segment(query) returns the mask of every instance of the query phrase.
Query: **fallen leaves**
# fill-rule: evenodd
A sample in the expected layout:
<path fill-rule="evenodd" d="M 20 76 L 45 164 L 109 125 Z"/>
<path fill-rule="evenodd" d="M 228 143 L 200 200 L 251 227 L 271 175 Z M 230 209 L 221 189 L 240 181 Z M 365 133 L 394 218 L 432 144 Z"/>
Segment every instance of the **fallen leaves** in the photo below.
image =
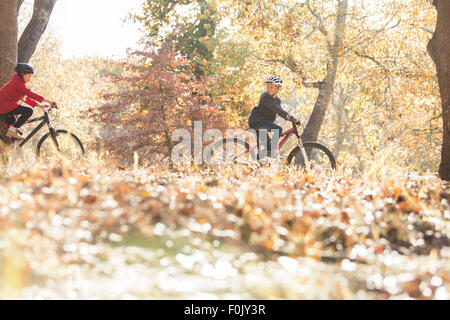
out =
<path fill-rule="evenodd" d="M 253 251 L 275 260 L 281 255 L 297 258 L 306 257 L 335 264 L 347 274 L 353 274 L 362 264 L 378 269 L 380 277 L 367 273 L 366 291 L 377 290 L 388 296 L 405 294 L 419 299 L 436 295 L 445 296 L 444 290 L 448 285 L 448 257 L 443 257 L 440 252 L 450 246 L 448 237 L 449 221 L 443 213 L 450 210 L 445 194 L 445 188 L 438 182 L 415 182 L 389 179 L 385 181 L 353 180 L 342 177 L 316 177 L 282 167 L 275 171 L 265 168 L 253 168 L 234 166 L 212 171 L 208 169 L 192 168 L 187 172 L 173 171 L 155 167 L 133 171 L 83 168 L 82 173 L 68 168 L 56 168 L 24 171 L 6 178 L 0 188 L 0 217 L 2 231 L 14 230 L 31 231 L 37 244 L 46 241 L 67 249 L 60 252 L 62 264 L 88 264 L 87 245 L 95 247 L 99 241 L 119 242 L 128 234 L 138 232 L 150 236 L 161 236 L 161 229 L 203 234 L 224 241 L 242 241 Z M 428 269 L 421 269 L 417 261 L 410 278 L 397 276 L 388 270 L 398 270 L 405 273 L 405 261 L 421 260 L 434 261 Z M 339 296 L 350 296 L 349 288 L 338 285 Z M 421 283 L 431 283 L 434 276 L 438 276 L 442 283 L 434 280 L 435 287 Z M 82 251 L 70 251 L 69 243 Z"/>

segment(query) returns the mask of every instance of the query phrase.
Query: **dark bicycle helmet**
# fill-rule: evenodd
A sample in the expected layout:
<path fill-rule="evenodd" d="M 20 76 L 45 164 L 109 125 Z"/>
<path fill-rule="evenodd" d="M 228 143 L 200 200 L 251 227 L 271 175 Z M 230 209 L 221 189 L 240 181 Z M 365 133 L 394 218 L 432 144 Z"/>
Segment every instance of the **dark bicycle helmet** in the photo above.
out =
<path fill-rule="evenodd" d="M 275 76 L 271 76 L 267 79 L 266 79 L 265 83 L 268 84 L 275 84 L 281 86 L 283 82 L 284 81 L 280 78 Z"/>
<path fill-rule="evenodd" d="M 34 70 L 32 66 L 28 64 L 24 63 L 18 63 L 14 69 L 17 74 L 21 77 L 23 77 L 24 74 L 28 74 L 29 73 L 34 74 Z"/>

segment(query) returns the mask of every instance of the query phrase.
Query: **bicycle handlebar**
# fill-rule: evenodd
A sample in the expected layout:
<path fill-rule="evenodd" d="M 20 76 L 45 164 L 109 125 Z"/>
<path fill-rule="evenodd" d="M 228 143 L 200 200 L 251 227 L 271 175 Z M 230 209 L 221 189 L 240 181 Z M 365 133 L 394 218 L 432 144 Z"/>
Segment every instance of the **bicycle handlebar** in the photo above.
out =
<path fill-rule="evenodd" d="M 54 108 L 58 109 L 59 108 L 55 105 L 56 106 L 46 105 L 43 109 L 45 110 L 43 111 L 47 111 L 50 110 Z"/>
<path fill-rule="evenodd" d="M 299 120 L 297 123 L 293 121 L 291 121 L 294 131 L 294 133 L 297 137 L 298 138 L 300 139 L 300 135 L 297 128 L 297 125 L 303 125 L 302 121 Z"/>

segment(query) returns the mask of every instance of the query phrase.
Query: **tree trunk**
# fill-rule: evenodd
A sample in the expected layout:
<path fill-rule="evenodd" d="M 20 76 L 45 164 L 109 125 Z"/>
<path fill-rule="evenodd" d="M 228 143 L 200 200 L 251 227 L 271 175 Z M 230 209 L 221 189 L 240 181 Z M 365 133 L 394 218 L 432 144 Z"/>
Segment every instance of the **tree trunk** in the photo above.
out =
<path fill-rule="evenodd" d="M 339 61 L 339 57 L 342 45 L 342 41 L 345 33 L 345 27 L 348 3 L 348 0 L 343 0 L 338 2 L 338 7 L 337 12 L 338 16 L 336 20 L 335 31 L 335 40 L 330 52 L 331 60 L 328 64 L 327 69 L 327 73 L 324 80 L 319 84 L 319 94 L 312 113 L 302 136 L 302 141 L 317 141 L 322 124 L 324 120 L 329 103 L 333 92 L 337 69 Z"/>
<path fill-rule="evenodd" d="M 34 0 L 33 14 L 31 19 L 20 38 L 18 45 L 18 62 L 28 63 L 34 52 L 40 39 L 46 28 L 50 18 L 51 13 L 57 0 Z"/>
<path fill-rule="evenodd" d="M 17 50 L 18 28 L 18 24 L 17 17 L 18 19 L 19 0 L 12 0 L 4 1 L 0 1 L 0 87 L 10 80 L 14 72 L 14 68 L 17 62 Z"/>
<path fill-rule="evenodd" d="M 436 66 L 438 80 L 442 104 L 443 128 L 443 139 L 441 155 L 441 160 L 439 168 L 439 175 L 442 180 L 450 181 L 450 0 L 434 0 L 433 4 L 437 10 L 437 19 L 435 31 L 427 46 L 427 50 Z"/>
<path fill-rule="evenodd" d="M 22 5 L 24 0 L 18 0 L 17 3 L 17 12 L 19 13 L 21 5 Z"/>
<path fill-rule="evenodd" d="M 339 94 L 336 93 L 338 102 L 334 100 L 335 96 L 333 94 L 331 104 L 336 110 L 336 139 L 333 151 L 333 155 L 337 160 L 342 149 L 342 145 L 344 141 L 348 128 L 347 124 L 348 120 L 348 113 L 345 107 L 347 101 L 346 97 L 346 93 L 344 93 L 344 89 L 341 88 Z"/>

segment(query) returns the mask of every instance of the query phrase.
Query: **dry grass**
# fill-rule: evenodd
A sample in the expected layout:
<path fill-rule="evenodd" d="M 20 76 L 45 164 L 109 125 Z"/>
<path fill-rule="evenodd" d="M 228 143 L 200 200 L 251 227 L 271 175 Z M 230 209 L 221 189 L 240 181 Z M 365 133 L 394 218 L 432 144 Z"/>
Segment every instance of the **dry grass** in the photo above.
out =
<path fill-rule="evenodd" d="M 83 283 L 98 288 L 100 281 L 95 279 L 99 267 L 117 269 L 140 265 L 148 276 L 162 273 L 163 260 L 174 268 L 174 277 L 191 285 L 186 292 L 178 292 L 164 280 L 156 280 L 137 291 L 124 285 L 113 297 L 108 292 L 96 291 L 96 298 L 146 298 L 207 296 L 253 298 L 322 299 L 446 298 L 449 287 L 449 193 L 446 185 L 433 176 L 408 176 L 383 167 L 372 167 L 363 177 L 355 178 L 348 175 L 352 168 L 340 168 L 334 175 L 309 175 L 282 164 L 275 166 L 238 165 L 219 167 L 184 166 L 170 170 L 161 165 L 142 167 L 138 160 L 132 168 L 121 170 L 103 156 L 91 152 L 84 162 L 69 166 L 33 160 L 26 152 L 1 168 L 0 224 L 2 231 L 0 238 L 2 298 L 26 297 L 85 298 L 89 293 L 76 289 L 71 297 L 64 293 L 67 286 Z M 209 266 L 226 263 L 229 267 L 215 288 L 207 289 L 197 280 L 215 276 L 207 271 Z M 101 275 L 102 281 L 120 283 L 115 273 Z M 252 272 L 261 278 L 260 285 L 252 285 L 247 278 Z M 126 250 L 141 250 L 127 264 Z M 221 280 L 239 283 L 238 288 L 226 286 Z M 186 243 L 178 248 L 168 245 L 168 241 Z M 251 261 L 246 261 L 244 257 L 251 252 L 257 256 Z M 126 242 L 137 235 L 141 240 L 136 244 Z M 274 276 L 269 278 L 264 270 L 273 268 Z M 190 251 L 185 246 L 193 240 Z M 192 262 L 186 270 L 186 259 Z"/>

